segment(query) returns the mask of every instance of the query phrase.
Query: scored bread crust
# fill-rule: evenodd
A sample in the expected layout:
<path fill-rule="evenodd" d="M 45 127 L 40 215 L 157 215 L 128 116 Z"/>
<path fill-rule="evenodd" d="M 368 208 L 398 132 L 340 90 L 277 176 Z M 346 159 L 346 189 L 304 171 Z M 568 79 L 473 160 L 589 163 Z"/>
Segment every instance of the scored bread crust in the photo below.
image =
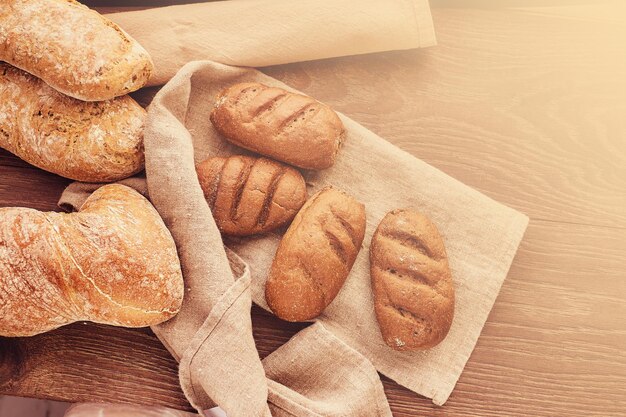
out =
<path fill-rule="evenodd" d="M 342 191 L 332 187 L 326 187 L 309 199 L 294 219 L 279 245 L 270 270 L 265 293 L 267 303 L 274 314 L 286 321 L 305 321 L 317 317 L 334 299 L 346 280 L 360 250 L 365 232 L 366 218 L 364 205 Z"/>
<path fill-rule="evenodd" d="M 146 113 L 129 95 L 104 102 L 84 102 L 61 94 L 30 74 L 4 63 L 0 63 L 0 146 L 35 166 L 73 180 L 89 182 L 112 182 L 128 177 L 142 170 L 144 165 L 143 132 Z"/>
<path fill-rule="evenodd" d="M 257 83 L 240 83 L 223 90 L 218 96 L 210 117 L 215 129 L 228 140 L 238 146 L 301 168 L 317 170 L 328 168 L 334 164 L 338 150 L 345 137 L 345 129 L 337 114 L 328 106 L 304 95 L 292 93 L 280 88 L 270 87 Z"/>
<path fill-rule="evenodd" d="M 135 91 L 145 85 L 153 69 L 153 64 L 146 50 L 118 26 L 95 11 L 73 0 L 3 0 L 0 5 L 0 59 L 37 76 L 58 91 L 75 98 L 87 101 L 103 101 Z"/>
<path fill-rule="evenodd" d="M 290 222 L 307 199 L 306 186 L 303 176 L 296 169 L 263 157 L 258 158 L 239 155 L 227 157 L 215 157 L 205 160 L 196 167 L 200 183 L 217 225 L 221 232 L 227 235 L 244 236 L 268 232 Z"/>
<path fill-rule="evenodd" d="M 72 322 L 84 320 L 127 327 L 142 327 L 157 324 L 174 316 L 180 308 L 184 292 L 182 273 L 173 239 L 157 212 L 143 196 L 126 186 L 113 184 L 101 187 L 86 200 L 79 212 L 69 214 L 65 213 L 43 212 L 26 208 L 0 208 L 0 336 L 28 336 L 38 334 Z"/>
<path fill-rule="evenodd" d="M 436 227 L 426 216 L 411 210 L 394 210 L 384 217 L 374 234 L 370 248 L 371 277 L 375 302 L 375 310 L 380 329 L 386 344 L 396 350 L 404 351 L 431 348 L 441 342 L 447 335 L 453 320 L 455 296 L 452 278 L 443 241 Z"/>

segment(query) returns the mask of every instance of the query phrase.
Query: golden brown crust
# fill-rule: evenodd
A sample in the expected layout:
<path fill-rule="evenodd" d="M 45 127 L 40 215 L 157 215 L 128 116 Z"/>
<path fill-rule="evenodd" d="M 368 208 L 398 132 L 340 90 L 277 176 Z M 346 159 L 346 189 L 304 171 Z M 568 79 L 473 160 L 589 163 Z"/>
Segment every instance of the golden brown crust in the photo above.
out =
<path fill-rule="evenodd" d="M 47 213 L 25 208 L 0 208 L 0 336 L 28 336 L 44 332 L 75 321 L 85 320 L 130 327 L 140 327 L 157 324 L 174 316 L 180 308 L 184 291 L 181 269 L 173 239 L 156 211 L 147 200 L 135 191 L 122 185 L 105 185 L 91 195 L 77 213 Z"/>
<path fill-rule="evenodd" d="M 327 187 L 311 197 L 296 216 L 280 243 L 270 270 L 265 292 L 266 300 L 271 310 L 280 318 L 290 321 L 303 321 L 315 318 L 332 302 L 343 285 L 356 259 L 364 237 L 366 222 L 365 209 L 363 205 L 347 194 L 332 187 Z"/>
<path fill-rule="evenodd" d="M 219 94 L 210 117 L 215 129 L 231 142 L 241 147 L 301 168 L 318 170 L 328 168 L 334 164 L 337 152 L 345 135 L 345 129 L 337 114 L 329 107 L 307 96 L 291 93 L 280 88 L 270 87 L 257 83 L 240 83 L 227 88 Z"/>
<path fill-rule="evenodd" d="M 198 178 L 217 225 L 221 232 L 227 235 L 244 236 L 268 232 L 286 224 L 291 221 L 306 200 L 306 184 L 301 174 L 293 168 L 269 159 L 237 155 L 226 158 L 220 157 L 209 158 L 197 166 Z"/>
<path fill-rule="evenodd" d="M 35 77 L 7 64 L 0 63 L 0 146 L 35 166 L 70 179 L 88 182 L 112 182 L 128 177 L 142 170 L 144 165 L 143 142 L 143 130 L 146 113 L 129 95 L 104 102 L 85 102 L 62 95 Z"/>
<path fill-rule="evenodd" d="M 147 52 L 133 39 L 115 24 L 94 11 L 73 0 L 3 0 L 0 9 L 0 60 L 7 62 L 36 76 L 58 91 L 75 98 L 87 101 L 104 101 L 137 90 L 146 83 L 153 69 L 153 64 Z"/>
<path fill-rule="evenodd" d="M 443 241 L 436 227 L 426 216 L 411 210 L 394 210 L 386 215 L 379 225 L 373 236 L 370 248 L 371 275 L 375 302 L 375 309 L 381 332 L 387 345 L 400 351 L 432 348 L 446 337 L 453 320 L 455 297 L 451 274 Z"/>

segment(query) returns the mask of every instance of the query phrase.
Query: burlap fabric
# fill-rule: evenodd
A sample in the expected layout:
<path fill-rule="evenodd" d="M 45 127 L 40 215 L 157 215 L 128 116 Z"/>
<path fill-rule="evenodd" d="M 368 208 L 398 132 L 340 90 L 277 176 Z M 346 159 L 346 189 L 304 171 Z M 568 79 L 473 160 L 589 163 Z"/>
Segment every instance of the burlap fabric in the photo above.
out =
<path fill-rule="evenodd" d="M 265 308 L 264 281 L 280 237 L 279 233 L 226 241 L 234 253 L 226 252 L 197 180 L 194 164 L 209 156 L 242 153 L 218 135 L 207 118 L 218 90 L 237 82 L 252 81 L 288 88 L 280 82 L 257 71 L 209 62 L 194 62 L 185 66 L 156 96 L 149 108 L 145 137 L 147 186 L 149 197 L 172 232 L 179 250 L 188 289 L 181 314 L 153 330 L 180 361 L 181 383 L 191 402 L 200 409 L 212 404 L 210 399 L 225 409 L 230 417 L 266 415 L 327 416 L 389 416 L 390 412 L 376 370 L 440 405 L 446 401 L 471 353 L 508 270 L 528 221 L 527 217 L 492 200 L 395 147 L 348 118 L 341 116 L 349 134 L 335 166 L 322 172 L 304 172 L 310 194 L 329 183 L 345 190 L 365 204 L 368 218 L 365 242 L 351 273 L 339 295 L 317 321 L 263 361 L 259 360 L 252 337 L 250 315 L 250 299 Z M 371 235 L 386 212 L 397 207 L 411 207 L 429 215 L 437 225 L 446 244 L 456 292 L 456 313 L 449 336 L 437 347 L 423 352 L 396 352 L 384 345 L 375 319 L 369 273 L 368 252 Z M 65 192 L 60 203 L 76 207 L 98 185 L 73 183 Z M 131 178 L 127 184 L 142 188 L 141 180 Z"/>

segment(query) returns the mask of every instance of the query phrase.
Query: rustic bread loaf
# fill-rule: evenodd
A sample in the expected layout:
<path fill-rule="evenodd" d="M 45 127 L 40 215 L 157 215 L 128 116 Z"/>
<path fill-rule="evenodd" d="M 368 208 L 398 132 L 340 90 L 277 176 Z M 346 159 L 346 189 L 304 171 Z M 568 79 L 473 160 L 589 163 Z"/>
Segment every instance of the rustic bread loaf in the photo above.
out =
<path fill-rule="evenodd" d="M 156 211 L 147 200 L 134 190 L 125 186 L 114 184 L 101 187 L 89 197 L 78 213 L 46 213 L 26 208 L 0 208 L 0 336 L 28 336 L 44 332 L 75 321 L 88 320 L 101 323 L 131 327 L 140 327 L 157 324 L 174 316 L 180 308 L 184 291 L 181 269 L 173 239 Z"/>
<path fill-rule="evenodd" d="M 347 194 L 333 187 L 327 187 L 317 193 L 307 202 L 296 216 L 280 243 L 271 267 L 266 285 L 266 300 L 271 310 L 280 318 L 290 321 L 303 321 L 315 318 L 331 303 L 343 285 L 355 261 L 364 237 L 366 222 L 365 209 L 363 205 Z"/>
<path fill-rule="evenodd" d="M 134 40 L 115 24 L 94 11 L 73 0 L 3 0 L 0 5 L 0 59 L 37 76 L 58 91 L 75 98 L 87 101 L 97 101 L 108 100 L 139 89 L 147 82 L 153 68 L 152 62 L 147 52 Z"/>
<path fill-rule="evenodd" d="M 443 241 L 436 227 L 426 216 L 411 210 L 394 210 L 386 215 L 379 225 L 372 239 L 370 250 L 371 274 L 375 303 L 375 311 L 382 335 L 387 345 L 401 351 L 431 348 L 441 342 L 446 336 L 453 321 L 455 297 L 451 274 Z"/>
<path fill-rule="evenodd" d="M 273 158 L 301 168 L 317 170 L 328 168 L 334 164 L 336 155 L 345 135 L 345 129 L 337 114 L 329 107 L 307 96 L 288 92 L 280 88 L 270 87 L 257 83 L 240 83 L 227 88 L 218 95 L 214 108 L 211 113 L 210 118 L 216 130 L 231 142 L 241 147 Z"/>
<path fill-rule="evenodd" d="M 220 157 L 209 158 L 196 167 L 200 183 L 219 229 L 223 234 L 243 236 L 268 232 L 291 221 L 306 200 L 306 184 L 301 174 L 293 168 L 269 159 L 236 155 L 228 158 Z"/>
<path fill-rule="evenodd" d="M 8 64 L 0 63 L 0 146 L 35 166 L 71 179 L 88 182 L 109 182 L 119 180 L 132 175 L 143 169 L 144 164 L 143 143 L 143 129 L 146 112 L 131 98 L 127 96 L 104 102 L 85 102 L 68 97 L 51 88 L 40 80 Z"/>

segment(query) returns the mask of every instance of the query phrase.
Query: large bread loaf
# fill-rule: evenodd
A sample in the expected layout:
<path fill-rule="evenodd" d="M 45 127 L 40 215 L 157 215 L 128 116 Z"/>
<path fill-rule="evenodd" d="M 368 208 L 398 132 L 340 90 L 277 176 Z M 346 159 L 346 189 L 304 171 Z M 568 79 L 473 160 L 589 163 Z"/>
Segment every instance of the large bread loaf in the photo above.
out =
<path fill-rule="evenodd" d="M 74 0 L 1 0 L 0 5 L 0 59 L 39 77 L 56 90 L 75 98 L 87 101 L 98 101 L 107 100 L 137 90 L 146 83 L 153 68 L 152 62 L 147 52 L 134 40 L 115 24 L 99 14 Z"/>
<path fill-rule="evenodd" d="M 266 286 L 266 300 L 271 310 L 280 318 L 290 321 L 303 321 L 315 318 L 333 301 L 346 280 L 360 250 L 364 236 L 366 224 L 365 209 L 363 205 L 347 194 L 335 188 L 327 187 L 315 194 L 302 208 L 293 221 L 280 243 L 271 267 Z"/>
<path fill-rule="evenodd" d="M 140 327 L 157 324 L 174 316 L 180 308 L 184 292 L 181 268 L 173 240 L 157 212 L 145 198 L 135 191 L 125 186 L 114 184 L 103 186 L 91 195 L 77 213 L 46 213 L 26 208 L 0 208 L 0 336 L 26 336 L 38 334 L 75 321 L 87 320 L 101 323 L 131 327 Z"/>
<path fill-rule="evenodd" d="M 146 112 L 129 95 L 104 102 L 85 102 L 68 97 L 51 88 L 40 80 L 8 64 L 0 63 L 0 146 L 35 166 L 70 179 L 87 182 L 112 182 L 133 175 L 144 168 L 143 129 Z"/>
<path fill-rule="evenodd" d="M 451 326 L 454 314 L 455 294 L 444 243 L 436 227 L 426 216 L 411 210 L 394 210 L 386 215 L 379 225 L 372 239 L 370 250 L 371 274 L 375 303 L 375 311 L 383 338 L 390 347 L 396 350 L 411 350 L 431 348 L 441 342 L 446 336 Z"/>

